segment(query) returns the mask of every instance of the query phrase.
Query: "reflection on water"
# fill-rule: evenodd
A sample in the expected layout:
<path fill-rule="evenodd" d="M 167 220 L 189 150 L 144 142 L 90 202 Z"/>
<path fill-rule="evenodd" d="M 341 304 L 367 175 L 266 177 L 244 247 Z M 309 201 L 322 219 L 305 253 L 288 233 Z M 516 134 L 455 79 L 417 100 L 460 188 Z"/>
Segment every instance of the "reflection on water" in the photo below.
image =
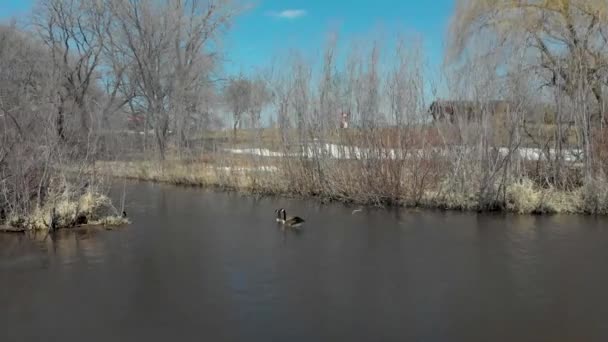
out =
<path fill-rule="evenodd" d="M 102 263 L 106 252 L 104 248 L 104 240 L 98 236 L 103 229 L 99 227 L 88 227 L 69 230 L 61 230 L 52 234 L 45 232 L 30 232 L 23 234 L 0 234 L 0 246 L 4 246 L 0 252 L 0 271 L 13 268 L 18 269 L 25 264 L 32 266 L 36 265 L 42 268 L 48 268 L 51 262 L 59 263 L 66 267 L 76 262 L 83 264 L 90 263 Z"/>
<path fill-rule="evenodd" d="M 130 185 L 128 210 L 134 225 L 113 232 L 94 227 L 51 234 L 0 234 L 0 316 L 2 340 L 17 341 L 61 340 L 67 341 L 143 340 L 148 341 L 183 340 L 242 341 L 292 340 L 303 341 L 334 340 L 507 341 L 606 341 L 608 332 L 604 319 L 608 313 L 608 275 L 603 264 L 608 258 L 607 219 L 575 216 L 544 217 L 505 215 L 482 215 L 416 210 L 390 210 L 366 209 L 353 215 L 353 208 L 291 199 L 253 198 L 239 195 L 148 184 Z M 307 220 L 300 231 L 284 228 L 274 221 L 274 209 L 281 207 Z"/>

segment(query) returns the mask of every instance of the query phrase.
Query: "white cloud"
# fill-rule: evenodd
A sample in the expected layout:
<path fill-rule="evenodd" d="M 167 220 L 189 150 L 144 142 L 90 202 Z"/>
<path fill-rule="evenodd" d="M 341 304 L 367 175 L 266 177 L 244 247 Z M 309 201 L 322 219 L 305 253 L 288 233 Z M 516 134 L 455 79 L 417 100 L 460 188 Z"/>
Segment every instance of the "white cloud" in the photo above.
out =
<path fill-rule="evenodd" d="M 277 12 L 270 12 L 269 15 L 275 17 L 285 19 L 296 19 L 307 15 L 307 11 L 302 9 L 287 9 Z"/>

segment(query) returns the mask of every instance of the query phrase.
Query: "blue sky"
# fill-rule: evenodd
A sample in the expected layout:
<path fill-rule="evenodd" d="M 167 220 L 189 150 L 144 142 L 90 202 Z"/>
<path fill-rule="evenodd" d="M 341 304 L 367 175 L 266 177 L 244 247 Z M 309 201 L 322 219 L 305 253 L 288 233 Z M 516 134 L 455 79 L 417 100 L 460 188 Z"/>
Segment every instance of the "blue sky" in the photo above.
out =
<path fill-rule="evenodd" d="M 27 15 L 31 9 L 33 4 L 33 0 L 0 0 L 0 20 L 5 20 L 11 17 L 16 17 L 18 20 L 20 16 Z"/>
<path fill-rule="evenodd" d="M 432 68 L 438 66 L 442 59 L 444 37 L 448 21 L 454 5 L 454 0 L 352 0 L 348 1 L 326 0 L 255 0 L 255 6 L 238 17 L 223 43 L 227 56 L 226 71 L 233 73 L 241 72 L 248 73 L 257 68 L 269 65 L 273 57 L 297 47 L 309 56 L 319 55 L 329 31 L 337 31 L 343 44 L 357 38 L 374 37 L 389 37 L 397 31 L 421 35 L 424 42 L 425 54 Z M 5 20 L 11 17 L 22 19 L 31 9 L 34 0 L 0 0 L 0 20 Z"/>
<path fill-rule="evenodd" d="M 227 47 L 233 60 L 242 62 L 237 64 L 246 69 L 267 63 L 269 58 L 291 48 L 297 48 L 309 53 L 319 53 L 330 30 L 337 30 L 342 42 L 358 38 L 363 38 L 378 34 L 386 37 L 397 31 L 419 34 L 424 40 L 426 54 L 432 64 L 440 63 L 443 51 L 442 47 L 447 24 L 453 8 L 453 0 L 435 0 L 431 1 L 409 0 L 353 0 L 349 1 L 297 0 L 261 0 L 257 7 L 241 16 L 231 32 Z"/>
<path fill-rule="evenodd" d="M 237 66 L 245 69 L 268 63 L 270 58 L 277 54 L 296 47 L 309 53 L 320 53 L 329 31 L 337 31 L 341 41 L 349 41 L 356 38 L 376 36 L 388 37 L 398 31 L 418 34 L 423 38 L 426 54 L 431 64 L 436 65 L 442 61 L 443 43 L 448 21 L 454 6 L 453 0 L 435 0 L 431 1 L 413 0 L 353 0 L 349 1 L 299 0 L 262 0 L 256 7 L 240 17 L 234 25 L 226 46 L 234 63 L 233 67 Z"/>

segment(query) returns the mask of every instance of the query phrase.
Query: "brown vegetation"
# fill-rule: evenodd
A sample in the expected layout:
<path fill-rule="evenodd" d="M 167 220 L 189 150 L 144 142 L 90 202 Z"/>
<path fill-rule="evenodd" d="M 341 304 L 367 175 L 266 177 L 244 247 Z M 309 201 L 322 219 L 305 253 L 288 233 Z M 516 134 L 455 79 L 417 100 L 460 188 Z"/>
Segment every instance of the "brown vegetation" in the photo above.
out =
<path fill-rule="evenodd" d="M 339 56 L 337 35 L 331 35 L 317 63 L 298 52 L 256 73 L 218 80 L 221 57 L 217 42 L 238 10 L 227 0 L 191 1 L 39 0 L 32 31 L 0 26 L 0 207 L 9 215 L 23 218 L 53 209 L 52 199 L 61 194 L 71 203 L 77 203 L 85 183 L 98 186 L 100 174 L 182 184 L 218 186 L 257 192 L 291 194 L 362 203 L 486 210 L 500 209 L 523 213 L 558 212 L 608 213 L 608 136 L 605 128 L 608 103 L 608 22 L 606 1 L 588 0 L 530 1 L 459 0 L 452 22 L 445 73 L 430 78 L 418 39 L 402 36 L 393 45 L 374 40 L 350 47 L 346 56 Z M 439 93 L 448 101 L 432 103 Z"/>
<path fill-rule="evenodd" d="M 177 147 L 184 147 L 188 132 L 214 121 L 206 105 L 213 92 L 209 91 L 211 75 L 217 61 L 217 52 L 210 48 L 211 42 L 228 25 L 235 11 L 228 1 L 203 1 L 37 0 L 28 31 L 14 25 L 0 24 L 0 199 L 1 225 L 7 224 L 20 229 L 57 228 L 73 226 L 83 221 L 99 221 L 105 224 L 124 222 L 113 212 L 104 218 L 83 209 L 79 204 L 84 191 L 97 199 L 106 199 L 102 194 L 89 189 L 101 189 L 101 180 L 93 175 L 85 176 L 81 171 L 100 158 L 106 159 L 120 154 L 119 148 L 123 142 L 120 135 L 130 117 L 143 117 L 145 151 L 142 155 L 147 155 L 149 140 L 155 142 L 154 152 L 162 159 L 167 148 L 167 141 L 173 133 Z M 148 139 L 148 128 L 152 128 L 154 139 Z"/>
<path fill-rule="evenodd" d="M 602 66 L 608 52 L 603 46 L 606 29 L 605 11 L 601 4 L 582 1 L 558 1 L 536 6 L 526 2 L 461 1 L 454 16 L 447 79 L 448 108 L 462 109 L 462 116 L 454 112 L 450 120 L 432 120 L 439 107 L 428 104 L 422 55 L 415 40 L 399 38 L 394 51 L 382 51 L 380 42 L 371 42 L 367 48 L 353 47 L 343 66 L 337 66 L 336 37 L 332 36 L 325 48 L 319 69 L 296 53 L 286 62 L 259 76 L 273 95 L 266 108 L 277 130 L 254 127 L 237 133 L 239 116 L 234 114 L 235 139 L 221 141 L 207 136 L 215 144 L 214 155 L 202 169 L 191 166 L 183 168 L 180 161 L 152 168 L 154 176 L 141 175 L 136 178 L 194 184 L 199 183 L 274 193 L 284 193 L 363 203 L 427 206 L 457 209 L 493 210 L 498 209 L 524 213 L 580 212 L 605 214 L 607 203 L 602 191 L 591 191 L 605 187 L 605 165 L 603 151 L 605 95 L 608 70 Z M 225 104 L 234 113 L 247 113 L 247 96 L 235 96 L 237 88 L 246 95 L 243 79 L 227 88 Z M 251 153 L 238 155 L 252 168 L 271 165 L 278 169 L 274 173 L 238 169 L 232 156 L 223 150 L 232 148 Z M 563 50 L 541 49 L 554 36 L 563 37 Z M 486 45 L 478 36 L 508 43 L 503 46 Z M 349 129 L 341 128 L 342 113 L 348 113 Z M 192 148 L 191 155 L 206 153 Z M 391 57 L 380 65 L 381 55 Z M 433 93 L 437 91 L 435 84 L 429 84 Z M 259 147 L 274 151 L 256 151 Z"/>

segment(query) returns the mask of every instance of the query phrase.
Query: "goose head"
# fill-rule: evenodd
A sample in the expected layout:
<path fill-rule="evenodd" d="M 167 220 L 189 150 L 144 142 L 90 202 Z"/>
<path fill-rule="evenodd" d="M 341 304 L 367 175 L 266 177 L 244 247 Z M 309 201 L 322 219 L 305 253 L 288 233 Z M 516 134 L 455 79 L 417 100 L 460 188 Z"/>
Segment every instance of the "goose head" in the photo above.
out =
<path fill-rule="evenodd" d="M 285 210 L 282 208 L 278 208 L 280 209 L 275 209 L 276 217 L 276 221 L 279 222 L 284 222 L 284 217 L 283 219 L 282 214 Z"/>

